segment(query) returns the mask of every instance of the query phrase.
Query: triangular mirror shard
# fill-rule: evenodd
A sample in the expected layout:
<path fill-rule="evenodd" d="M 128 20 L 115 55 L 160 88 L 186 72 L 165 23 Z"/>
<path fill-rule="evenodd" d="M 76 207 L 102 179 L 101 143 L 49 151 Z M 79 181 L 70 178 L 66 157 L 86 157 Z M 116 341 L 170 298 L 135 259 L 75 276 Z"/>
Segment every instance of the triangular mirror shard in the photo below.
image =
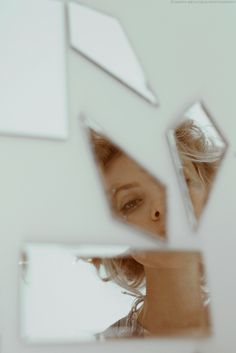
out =
<path fill-rule="evenodd" d="M 210 194 L 213 189 L 214 181 L 227 148 L 227 143 L 213 121 L 202 103 L 197 102 L 186 112 L 175 127 L 168 131 L 168 139 L 171 152 L 179 179 L 180 185 L 189 219 L 194 229 L 197 226 Z"/>
<path fill-rule="evenodd" d="M 89 139 L 95 159 L 97 167 L 101 176 L 101 180 L 104 188 L 106 197 L 113 216 L 148 233 L 153 235 L 160 239 L 165 240 L 167 236 L 166 223 L 166 215 L 167 211 L 166 198 L 166 187 L 119 147 L 99 131 L 99 133 L 89 127 L 88 129 Z"/>
<path fill-rule="evenodd" d="M 120 22 L 115 18 L 86 6 L 71 1 L 68 6 L 70 34 L 70 41 L 71 47 L 77 50 L 78 52 L 114 77 L 152 104 L 157 105 L 157 98 L 150 88 L 144 72 L 136 55 L 128 39 Z"/>

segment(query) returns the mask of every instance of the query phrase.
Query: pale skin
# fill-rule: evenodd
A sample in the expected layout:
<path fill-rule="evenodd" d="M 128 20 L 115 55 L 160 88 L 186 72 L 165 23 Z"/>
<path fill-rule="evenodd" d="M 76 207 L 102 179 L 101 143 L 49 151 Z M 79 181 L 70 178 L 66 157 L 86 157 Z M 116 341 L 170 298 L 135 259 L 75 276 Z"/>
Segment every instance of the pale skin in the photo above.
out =
<path fill-rule="evenodd" d="M 128 222 L 140 227 L 151 233 L 162 237 L 166 237 L 166 192 L 165 188 L 161 182 L 151 176 L 133 160 L 123 154 L 113 159 L 103 174 L 107 193 L 111 203 L 114 213 Z M 184 174 L 191 200 L 193 205 L 196 218 L 199 219 L 207 198 L 208 193 L 204 185 L 200 179 L 192 163 L 188 161 L 183 164 Z"/>
<path fill-rule="evenodd" d="M 199 253 L 173 252 L 168 251 L 150 255 L 133 254 L 133 258 L 144 266 L 146 281 L 146 297 L 138 319 L 141 325 L 152 334 L 165 334 L 186 332 L 206 329 L 209 315 L 203 305 L 200 286 L 201 274 L 199 270 L 200 258 Z M 117 216 L 124 218 L 126 221 L 162 237 L 166 237 L 166 196 L 165 187 L 158 181 L 152 177 L 134 161 L 126 155 L 122 154 L 112 160 L 103 173 L 106 188 L 113 210 Z M 187 165 L 185 178 L 188 184 L 191 198 L 196 203 L 195 212 L 199 217 L 205 201 L 204 189 L 198 184 L 196 179 L 192 180 L 191 164 Z"/>
<path fill-rule="evenodd" d="M 124 154 L 113 160 L 107 168 L 104 174 L 106 190 L 112 205 L 115 214 L 128 222 L 143 228 L 151 233 L 165 237 L 166 233 L 166 198 L 165 187 L 158 181 L 152 177 L 135 162 Z"/>
<path fill-rule="evenodd" d="M 203 306 L 200 283 L 202 275 L 199 266 L 201 259 L 200 254 L 196 252 L 169 252 L 141 252 L 132 254 L 133 258 L 144 266 L 146 281 L 146 296 L 140 313 L 138 319 L 140 323 L 149 333 L 154 335 L 183 334 L 197 333 L 202 334 L 207 333 L 209 327 L 209 321 L 207 308 Z"/>
<path fill-rule="evenodd" d="M 183 170 L 186 183 L 189 191 L 189 195 L 192 203 L 195 215 L 197 220 L 199 220 L 201 214 L 205 204 L 207 200 L 208 190 L 208 189 L 203 183 L 199 177 L 196 170 L 195 169 L 193 163 L 190 161 L 185 161 L 183 164 Z"/>

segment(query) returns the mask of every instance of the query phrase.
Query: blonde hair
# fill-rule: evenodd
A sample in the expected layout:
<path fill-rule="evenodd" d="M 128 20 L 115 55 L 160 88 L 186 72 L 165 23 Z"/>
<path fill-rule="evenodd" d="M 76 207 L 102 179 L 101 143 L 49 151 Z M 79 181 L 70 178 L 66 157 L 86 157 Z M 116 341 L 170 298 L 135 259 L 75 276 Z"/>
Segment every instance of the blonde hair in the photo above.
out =
<path fill-rule="evenodd" d="M 175 136 L 176 146 L 178 150 L 180 157 L 182 161 L 190 161 L 193 165 L 200 179 L 205 186 L 210 186 L 215 176 L 216 171 L 219 165 L 219 162 L 222 157 L 223 152 L 222 149 L 217 148 L 211 139 L 206 137 L 200 127 L 195 124 L 193 120 L 187 119 L 176 128 L 175 132 Z"/>
<path fill-rule="evenodd" d="M 219 164 L 220 157 L 222 157 L 222 150 L 217 149 L 211 140 L 207 138 L 201 129 L 191 119 L 187 119 L 176 128 L 175 135 L 176 145 L 182 161 L 191 161 L 202 183 L 209 188 L 214 178 L 216 170 Z M 112 280 L 122 287 L 137 295 L 141 294 L 140 290 L 145 284 L 145 280 L 144 267 L 130 256 L 124 258 L 101 259 L 97 258 L 92 259 L 91 261 L 96 268 L 99 275 L 103 281 L 107 281 Z M 124 152 L 117 146 L 103 136 L 90 129 L 90 136 L 95 157 L 99 165 L 102 169 L 104 171 L 114 159 L 124 154 Z M 101 273 L 101 268 L 105 269 L 106 276 L 102 278 Z"/>
<path fill-rule="evenodd" d="M 90 129 L 90 136 L 93 150 L 95 158 L 100 166 L 104 169 L 108 166 L 110 162 L 114 160 L 114 158 L 116 158 L 124 154 L 119 147 L 118 147 L 109 140 L 101 135 L 100 135 L 93 130 Z"/>
<path fill-rule="evenodd" d="M 138 262 L 131 256 L 128 255 L 124 257 L 104 258 L 93 258 L 88 261 L 94 265 L 100 278 L 105 282 L 112 280 L 121 287 L 138 296 L 142 295 L 141 294 L 140 289 L 145 286 L 145 281 L 144 266 Z M 105 274 L 104 274 L 102 270 L 105 270 Z"/>
<path fill-rule="evenodd" d="M 210 185 L 213 180 L 221 158 L 223 153 L 222 149 L 216 147 L 211 139 L 206 137 L 200 127 L 195 124 L 193 120 L 187 119 L 175 129 L 175 135 L 176 145 L 182 161 L 191 161 L 201 181 L 206 185 Z M 109 163 L 124 153 L 119 147 L 103 136 L 90 129 L 90 136 L 95 157 L 100 166 L 105 170 Z"/>

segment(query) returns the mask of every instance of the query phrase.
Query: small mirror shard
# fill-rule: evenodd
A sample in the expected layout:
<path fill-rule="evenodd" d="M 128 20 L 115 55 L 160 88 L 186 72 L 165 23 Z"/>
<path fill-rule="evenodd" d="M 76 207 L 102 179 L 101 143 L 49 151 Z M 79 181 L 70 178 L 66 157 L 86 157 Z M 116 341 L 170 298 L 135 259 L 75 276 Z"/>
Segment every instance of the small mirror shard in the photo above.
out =
<path fill-rule="evenodd" d="M 152 91 L 141 66 L 120 23 L 116 18 L 80 4 L 69 2 L 69 9 L 70 42 L 72 47 L 88 59 L 110 74 L 112 76 L 141 96 L 152 104 L 156 105 L 157 101 L 156 97 Z"/>
<path fill-rule="evenodd" d="M 27 244 L 25 250 L 29 259 L 28 265 L 27 282 L 21 280 L 21 335 L 30 343 L 53 343 L 89 341 L 96 341 L 125 338 L 146 338 L 156 336 L 183 336 L 188 337 L 205 336 L 211 333 L 210 311 L 209 309 L 210 295 L 205 276 L 205 270 L 202 255 L 198 252 L 186 251 L 134 250 L 126 247 L 126 251 L 122 252 L 114 246 L 111 254 L 104 249 L 102 257 L 100 248 L 97 253 L 96 246 L 87 246 L 87 254 L 84 246 L 81 254 L 80 246 L 74 247 L 62 245 L 42 244 Z"/>
<path fill-rule="evenodd" d="M 214 181 L 222 161 L 227 148 L 227 144 L 211 118 L 201 102 L 197 102 L 186 112 L 178 124 L 168 132 L 168 139 L 171 151 L 177 172 L 186 208 L 191 225 L 195 228 L 197 226 L 210 194 L 213 189 Z"/>
<path fill-rule="evenodd" d="M 102 184 L 104 188 L 106 197 L 112 213 L 116 217 L 124 222 L 155 236 L 161 240 L 167 239 L 166 220 L 166 187 L 157 179 L 152 176 L 148 171 L 143 168 L 133 159 L 129 156 L 119 147 L 102 134 L 92 129 L 87 127 L 90 141 L 98 170 L 101 176 Z"/>

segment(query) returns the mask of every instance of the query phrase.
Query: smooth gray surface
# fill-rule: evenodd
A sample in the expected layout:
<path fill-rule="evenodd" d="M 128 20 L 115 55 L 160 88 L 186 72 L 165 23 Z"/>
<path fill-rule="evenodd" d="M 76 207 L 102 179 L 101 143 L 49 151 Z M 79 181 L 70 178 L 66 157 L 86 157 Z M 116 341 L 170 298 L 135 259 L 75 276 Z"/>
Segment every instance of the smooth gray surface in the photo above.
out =
<path fill-rule="evenodd" d="M 1 45 L 0 54 L 0 95 L 1 99 L 0 112 L 0 132 L 9 136 L 26 136 L 42 138 L 66 139 L 68 135 L 68 120 L 66 86 L 65 39 L 65 21 L 63 7 L 55 2 L 36 2 L 29 0 L 13 1 L 0 1 L 0 41 Z"/>
<path fill-rule="evenodd" d="M 95 344 L 78 346 L 24 347 L 19 341 L 18 326 L 19 308 L 17 263 L 20 248 L 24 241 L 67 242 L 72 244 L 81 242 L 98 243 L 121 243 L 126 241 L 135 246 L 154 246 L 154 241 L 112 222 L 96 176 L 92 158 L 90 158 L 83 132 L 79 129 L 78 116 L 80 110 L 99 122 L 114 140 L 128 150 L 136 158 L 169 186 L 169 232 L 172 245 L 178 247 L 203 247 L 206 259 L 210 284 L 213 294 L 213 313 L 216 335 L 203 352 L 233 352 L 235 344 L 234 332 L 236 287 L 233 277 L 229 275 L 235 267 L 235 217 L 234 213 L 236 168 L 235 159 L 236 143 L 235 64 L 236 60 L 235 37 L 236 4 L 174 4 L 167 0 L 127 1 L 88 0 L 83 2 L 116 16 L 122 21 L 152 85 L 160 100 L 160 107 L 155 109 L 81 57 L 72 50 L 68 50 L 70 109 L 70 139 L 66 142 L 57 142 L 18 138 L 0 137 L 1 182 L 0 187 L 0 230 L 2 242 L 1 251 L 0 281 L 1 285 L 0 326 L 3 353 L 15 352 L 19 353 L 30 352 L 116 352 L 134 350 L 139 353 L 145 350 L 152 352 L 193 352 L 193 342 L 169 341 L 157 340 L 148 342 Z M 165 136 L 166 129 L 193 103 L 203 98 L 228 141 L 230 147 L 215 184 L 215 189 L 203 217 L 197 235 L 191 235 Z"/>

